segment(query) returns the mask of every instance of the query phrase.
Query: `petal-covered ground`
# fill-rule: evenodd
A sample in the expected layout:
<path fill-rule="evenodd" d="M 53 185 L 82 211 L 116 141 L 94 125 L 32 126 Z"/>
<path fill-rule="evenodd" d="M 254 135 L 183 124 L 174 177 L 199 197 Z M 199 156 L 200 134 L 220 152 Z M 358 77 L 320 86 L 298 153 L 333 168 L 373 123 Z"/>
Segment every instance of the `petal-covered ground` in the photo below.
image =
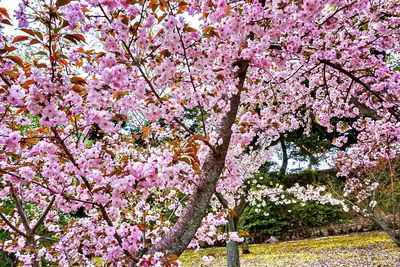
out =
<path fill-rule="evenodd" d="M 251 254 L 241 255 L 241 266 L 247 267 L 268 266 L 324 266 L 328 267 L 337 266 L 355 267 L 390 266 L 400 266 L 400 248 L 395 245 L 384 232 L 370 232 L 340 236 L 285 242 L 274 244 L 265 244 L 255 245 L 250 247 Z M 226 253 L 224 248 L 210 248 L 197 251 L 189 250 L 184 253 L 180 258 L 183 267 L 216 266 L 226 266 Z M 204 258 L 209 258 L 214 257 L 213 261 L 209 263 L 204 262 Z"/>

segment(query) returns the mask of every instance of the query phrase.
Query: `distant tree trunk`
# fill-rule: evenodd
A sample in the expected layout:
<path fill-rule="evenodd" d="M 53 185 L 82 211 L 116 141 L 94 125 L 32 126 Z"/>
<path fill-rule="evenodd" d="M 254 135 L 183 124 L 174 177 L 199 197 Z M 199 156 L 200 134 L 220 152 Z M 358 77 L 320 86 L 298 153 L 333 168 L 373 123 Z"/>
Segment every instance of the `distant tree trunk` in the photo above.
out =
<path fill-rule="evenodd" d="M 238 226 L 239 220 L 247 204 L 245 196 L 241 196 L 239 204 L 235 206 L 233 210 L 231 210 L 229 216 L 227 217 L 228 225 L 228 232 L 238 232 Z M 226 241 L 227 259 L 227 267 L 239 267 L 240 265 L 239 250 L 239 246 L 238 242 L 230 241 Z M 228 201 L 224 198 L 222 194 L 218 192 L 214 192 L 217 198 L 224 208 L 229 210 L 229 206 Z M 244 188 L 244 192 L 248 192 L 248 187 Z"/>
<path fill-rule="evenodd" d="M 230 267 L 240 267 L 239 252 L 239 245 L 237 242 L 233 241 L 227 241 L 226 245 L 227 251 L 227 266 Z"/>
<path fill-rule="evenodd" d="M 373 217 L 373 221 L 377 223 L 382 230 L 386 232 L 386 233 L 392 240 L 396 245 L 400 247 L 400 240 L 394 231 L 391 230 L 389 226 L 385 224 L 382 220 L 380 220 L 375 217 Z"/>
<path fill-rule="evenodd" d="M 281 136 L 280 140 L 282 151 L 282 164 L 280 170 L 280 175 L 285 175 L 286 173 L 287 168 L 288 164 L 288 157 L 286 144 L 283 138 L 283 136 Z"/>
<path fill-rule="evenodd" d="M 239 246 L 238 242 L 232 241 L 228 241 L 226 242 L 227 256 L 227 266 L 230 267 L 240 267 L 239 250 Z M 237 226 L 238 224 L 238 219 L 236 218 L 228 218 L 228 226 L 229 232 L 237 232 L 238 228 Z"/>

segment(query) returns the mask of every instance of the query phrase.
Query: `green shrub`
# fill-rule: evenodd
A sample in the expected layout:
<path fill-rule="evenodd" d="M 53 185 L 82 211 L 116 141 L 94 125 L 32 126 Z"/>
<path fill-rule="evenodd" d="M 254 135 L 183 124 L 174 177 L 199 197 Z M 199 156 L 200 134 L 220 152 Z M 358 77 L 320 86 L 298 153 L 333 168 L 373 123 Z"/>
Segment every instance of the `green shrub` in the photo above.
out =
<path fill-rule="evenodd" d="M 351 221 L 352 215 L 343 211 L 340 206 L 335 206 L 328 204 L 323 205 L 313 201 L 307 201 L 305 204 L 297 203 L 286 205 L 277 205 L 268 201 L 264 207 L 260 207 L 250 206 L 246 208 L 240 219 L 240 225 L 241 229 L 249 231 L 252 234 L 260 234 L 268 236 L 273 235 L 278 236 L 287 230 L 305 227 L 312 227 L 321 226 L 332 223 L 339 223 Z"/>
<path fill-rule="evenodd" d="M 255 206 L 251 206 L 247 207 L 241 217 L 240 224 L 241 228 L 250 232 L 251 233 L 258 233 L 269 236 L 272 235 L 279 235 L 283 231 L 290 227 L 290 223 L 287 219 L 280 216 L 276 216 L 279 212 L 279 207 L 272 205 L 268 205 L 263 208 L 261 212 L 257 211 Z M 267 213 L 270 216 L 266 216 Z"/>

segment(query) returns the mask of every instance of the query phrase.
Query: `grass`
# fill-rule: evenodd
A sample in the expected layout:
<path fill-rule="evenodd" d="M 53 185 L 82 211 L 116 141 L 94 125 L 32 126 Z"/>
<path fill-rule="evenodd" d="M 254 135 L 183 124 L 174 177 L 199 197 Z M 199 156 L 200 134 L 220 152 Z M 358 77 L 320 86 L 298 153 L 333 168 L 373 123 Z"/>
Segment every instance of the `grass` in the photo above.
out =
<path fill-rule="evenodd" d="M 360 233 L 348 235 L 296 241 L 284 242 L 276 244 L 263 244 L 250 246 L 251 253 L 246 255 L 240 255 L 241 263 L 241 267 L 292 266 L 350 266 L 360 267 L 379 266 L 400 266 L 400 249 L 382 232 L 371 232 L 367 233 Z M 182 254 L 180 258 L 183 267 L 190 267 L 213 266 L 213 267 L 226 266 L 226 255 L 225 248 L 210 248 L 208 249 L 201 249 L 197 251 L 189 250 Z M 203 256 L 212 256 L 215 258 L 211 263 L 207 264 L 202 260 Z"/>

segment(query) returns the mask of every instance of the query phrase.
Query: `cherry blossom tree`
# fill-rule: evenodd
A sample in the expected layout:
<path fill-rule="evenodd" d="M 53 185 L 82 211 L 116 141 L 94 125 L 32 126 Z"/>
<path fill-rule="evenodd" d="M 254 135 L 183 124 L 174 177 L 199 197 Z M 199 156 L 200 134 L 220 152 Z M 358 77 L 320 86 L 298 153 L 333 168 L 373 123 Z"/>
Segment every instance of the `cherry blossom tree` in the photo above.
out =
<path fill-rule="evenodd" d="M 371 219 L 375 223 L 388 235 L 397 246 L 400 246 L 398 214 L 399 178 L 398 173 L 398 152 L 395 159 L 389 156 L 383 157 L 378 161 L 376 159 L 370 161 L 368 165 L 359 164 L 357 168 L 352 169 L 343 192 L 335 192 L 336 195 L 342 195 L 341 199 L 351 206 L 355 212 L 361 216 Z"/>
<path fill-rule="evenodd" d="M 227 257 L 228 266 L 240 266 L 239 253 L 238 244 L 244 240 L 244 238 L 239 238 L 239 221 L 246 207 L 250 205 L 256 208 L 256 212 L 261 212 L 262 208 L 266 206 L 268 201 L 274 205 L 285 205 L 297 203 L 304 205 L 309 201 L 313 201 L 320 204 L 329 204 L 339 206 L 345 211 L 348 211 L 348 207 L 342 198 L 336 198 L 327 190 L 326 186 L 309 184 L 305 185 L 300 185 L 296 182 L 293 186 L 284 186 L 282 179 L 286 169 L 288 160 L 283 154 L 282 163 L 279 169 L 279 175 L 278 182 L 273 182 L 266 177 L 260 175 L 260 170 L 265 163 L 276 161 L 277 145 L 276 141 L 269 144 L 274 146 L 261 147 L 243 154 L 237 158 L 231 159 L 227 156 L 226 163 L 226 168 L 217 185 L 215 196 L 211 201 L 211 205 L 217 210 L 222 208 L 225 218 L 225 223 L 227 232 L 227 236 L 221 236 L 226 239 Z M 280 146 L 285 155 L 285 145 L 280 137 Z M 270 175 L 273 173 L 261 172 L 266 176 Z M 270 214 L 261 214 L 267 218 Z"/>
<path fill-rule="evenodd" d="M 262 143 L 277 140 L 280 134 L 317 122 L 328 130 L 343 133 L 334 143 L 339 146 L 346 141 L 346 131 L 355 127 L 360 133 L 355 147 L 340 155 L 343 175 L 351 175 L 351 170 L 366 161 L 370 165 L 383 157 L 395 157 L 399 139 L 399 92 L 400 74 L 391 67 L 390 60 L 400 51 L 400 5 L 398 1 L 331 0 L 323 1 L 305 0 L 217 1 L 177 0 L 21 0 L 15 16 L 19 24 L 12 37 L 2 33 L 0 47 L 0 168 L 1 228 L 11 236 L 3 244 L 3 249 L 16 254 L 18 260 L 27 266 L 39 266 L 42 259 L 63 266 L 94 265 L 97 257 L 105 263 L 117 266 L 171 266 L 192 240 L 207 213 L 209 202 L 228 168 L 236 171 L 234 158 L 241 155 L 255 137 Z M 128 115 L 132 111 L 142 114 L 149 123 L 141 129 L 140 145 L 136 134 L 123 134 L 121 130 Z M 165 200 L 165 205 L 174 211 L 173 202 L 183 203 L 175 212 L 178 217 L 175 223 L 148 203 L 156 196 Z M 12 18 L 4 5 L 0 10 L 0 25 L 11 24 Z M 200 131 L 194 131 L 185 116 L 185 112 L 192 112 Z M 391 151 L 381 153 L 382 136 L 389 137 Z M 352 125 L 344 124 L 345 118 L 358 118 Z M 239 183 L 238 176 L 232 175 L 228 181 Z M 175 189 L 187 196 L 184 202 Z M 219 224 L 221 220 L 209 218 L 209 222 Z M 369 144 L 374 144 L 375 149 L 369 150 Z M 79 210 L 82 216 L 73 216 Z"/>

